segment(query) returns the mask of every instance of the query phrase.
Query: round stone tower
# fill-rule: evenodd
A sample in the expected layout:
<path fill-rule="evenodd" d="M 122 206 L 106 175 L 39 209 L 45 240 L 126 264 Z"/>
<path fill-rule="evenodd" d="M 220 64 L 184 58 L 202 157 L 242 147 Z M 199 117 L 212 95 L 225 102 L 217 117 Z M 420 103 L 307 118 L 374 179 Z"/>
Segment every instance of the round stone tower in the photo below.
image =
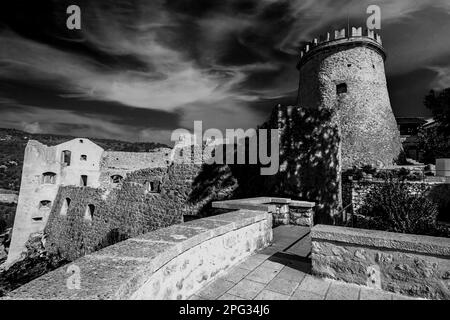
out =
<path fill-rule="evenodd" d="M 346 35 L 346 29 L 335 31 L 333 37 L 329 34 L 306 45 L 302 52 L 298 67 L 300 78 L 298 97 L 299 106 L 310 108 L 328 108 L 335 109 L 341 136 L 341 164 L 343 170 L 355 166 L 372 165 L 378 167 L 390 166 L 397 159 L 401 150 L 401 141 L 395 118 L 391 106 L 387 86 L 384 64 L 386 54 L 381 41 L 381 37 L 373 31 L 360 28 L 354 28 Z"/>

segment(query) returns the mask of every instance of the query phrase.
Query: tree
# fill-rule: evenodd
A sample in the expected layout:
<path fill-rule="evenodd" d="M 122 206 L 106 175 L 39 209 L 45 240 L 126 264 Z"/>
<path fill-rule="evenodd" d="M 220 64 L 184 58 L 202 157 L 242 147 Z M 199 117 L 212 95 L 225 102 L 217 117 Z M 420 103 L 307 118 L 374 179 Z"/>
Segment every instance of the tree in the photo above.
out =
<path fill-rule="evenodd" d="M 423 185 L 416 185 L 413 193 L 410 189 L 411 185 L 396 179 L 390 179 L 374 187 L 364 200 L 364 204 L 359 210 L 351 223 L 357 227 L 403 233 L 440 236 L 441 232 L 436 224 L 438 212 L 438 205 L 429 198 L 429 193 L 427 187 Z"/>
<path fill-rule="evenodd" d="M 437 158 L 450 158 L 450 87 L 440 92 L 431 91 L 424 99 L 424 103 L 427 108 L 432 111 L 432 113 L 436 122 L 436 126 L 422 128 L 419 132 L 419 145 L 424 154 L 424 161 L 427 163 L 434 163 Z"/>
<path fill-rule="evenodd" d="M 0 234 L 4 232 L 6 229 L 7 225 L 6 221 L 2 218 L 0 218 Z"/>
<path fill-rule="evenodd" d="M 442 134 L 448 138 L 450 137 L 450 87 L 440 92 L 436 92 L 432 89 L 430 92 L 425 98 L 424 103 L 426 107 L 432 111 L 434 118 L 438 123 L 438 133 Z"/>

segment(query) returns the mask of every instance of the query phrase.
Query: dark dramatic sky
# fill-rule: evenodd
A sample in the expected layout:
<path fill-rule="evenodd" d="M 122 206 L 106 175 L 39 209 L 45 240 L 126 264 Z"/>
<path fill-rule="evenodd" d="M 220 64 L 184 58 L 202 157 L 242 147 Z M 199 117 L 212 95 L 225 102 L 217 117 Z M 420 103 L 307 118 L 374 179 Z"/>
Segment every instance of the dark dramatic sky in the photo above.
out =
<path fill-rule="evenodd" d="M 305 42 L 325 32 L 346 26 L 348 14 L 353 25 L 365 25 L 368 4 L 379 4 L 382 10 L 382 35 L 388 58 L 386 65 L 390 93 L 395 114 L 399 116 L 428 116 L 422 104 L 423 97 L 431 88 L 440 89 L 450 86 L 450 0 L 393 0 L 389 1 L 361 0 L 346 1 L 334 0 L 75 0 L 2 0 L 0 6 L 0 127 L 13 127 L 37 133 L 57 133 L 131 140 L 169 142 L 171 130 L 181 127 L 191 128 L 194 120 L 202 120 L 206 128 L 250 128 L 262 123 L 276 104 L 294 104 L 298 77 L 295 67 L 298 57 L 298 50 Z M 66 28 L 66 7 L 77 3 L 82 9 L 82 31 L 71 31 Z"/>

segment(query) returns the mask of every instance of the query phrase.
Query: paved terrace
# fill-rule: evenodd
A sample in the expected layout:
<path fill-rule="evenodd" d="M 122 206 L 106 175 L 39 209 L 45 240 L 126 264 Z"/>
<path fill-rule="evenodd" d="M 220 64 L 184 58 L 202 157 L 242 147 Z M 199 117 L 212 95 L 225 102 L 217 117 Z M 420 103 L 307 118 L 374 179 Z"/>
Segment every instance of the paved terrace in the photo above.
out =
<path fill-rule="evenodd" d="M 232 268 L 221 277 L 200 290 L 189 299 L 194 300 L 316 300 L 415 300 L 414 298 L 390 293 L 385 291 L 371 289 L 351 284 L 318 278 L 311 275 L 311 269 L 310 252 L 311 248 L 310 229 L 306 227 L 287 225 L 274 228 L 274 241 L 273 245 L 251 256 L 238 265 Z"/>

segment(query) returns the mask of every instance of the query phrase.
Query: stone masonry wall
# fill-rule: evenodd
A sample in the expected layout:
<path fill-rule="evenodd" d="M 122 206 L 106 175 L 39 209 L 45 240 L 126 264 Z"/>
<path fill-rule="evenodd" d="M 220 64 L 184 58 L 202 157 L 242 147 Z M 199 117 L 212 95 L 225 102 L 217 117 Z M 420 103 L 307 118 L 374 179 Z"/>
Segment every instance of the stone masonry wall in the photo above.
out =
<path fill-rule="evenodd" d="M 433 299 L 450 299 L 450 239 L 425 236 L 410 235 L 368 230 L 319 225 L 312 228 L 312 270 L 315 275 L 393 292 L 414 296 Z"/>
<path fill-rule="evenodd" d="M 286 204 L 288 205 L 276 205 L 276 208 L 274 212 L 272 212 L 273 216 L 273 222 L 274 226 L 285 225 L 294 225 L 308 227 L 312 227 L 314 224 L 314 207 Z"/>
<path fill-rule="evenodd" d="M 297 201 L 286 198 L 264 197 L 258 197 L 260 198 L 237 199 L 222 201 L 217 201 L 212 204 L 213 208 L 235 210 L 239 209 L 254 210 L 259 210 L 266 211 L 272 214 L 273 226 L 274 227 L 281 225 L 294 225 L 308 227 L 312 227 L 314 224 L 314 212 L 316 205 L 315 203 L 303 201 Z"/>
<path fill-rule="evenodd" d="M 175 225 L 126 240 L 81 258 L 72 263 L 44 275 L 9 293 L 5 299 L 105 300 L 118 299 L 185 299 L 196 292 L 209 282 L 216 279 L 229 269 L 256 251 L 269 245 L 273 239 L 271 215 L 266 212 L 256 211 L 240 210 L 220 215 Z M 75 274 L 69 270 L 78 270 L 79 288 L 70 288 L 67 284 Z"/>
<path fill-rule="evenodd" d="M 190 196 L 194 179 L 201 167 L 194 165 L 173 165 L 169 168 L 158 168 L 139 170 L 128 174 L 121 183 L 114 188 L 109 190 L 69 186 L 60 188 L 50 215 L 46 229 L 47 241 L 46 247 L 52 252 L 59 253 L 64 259 L 73 260 L 86 254 L 131 237 L 147 232 L 182 222 L 184 214 L 196 215 L 209 203 L 208 199 L 199 201 L 191 201 Z M 160 191 L 155 193 L 146 191 L 146 181 L 160 181 Z M 92 219 L 86 219 L 85 213 L 89 204 L 96 206 Z M 71 200 L 66 215 L 60 213 L 67 197 Z"/>

